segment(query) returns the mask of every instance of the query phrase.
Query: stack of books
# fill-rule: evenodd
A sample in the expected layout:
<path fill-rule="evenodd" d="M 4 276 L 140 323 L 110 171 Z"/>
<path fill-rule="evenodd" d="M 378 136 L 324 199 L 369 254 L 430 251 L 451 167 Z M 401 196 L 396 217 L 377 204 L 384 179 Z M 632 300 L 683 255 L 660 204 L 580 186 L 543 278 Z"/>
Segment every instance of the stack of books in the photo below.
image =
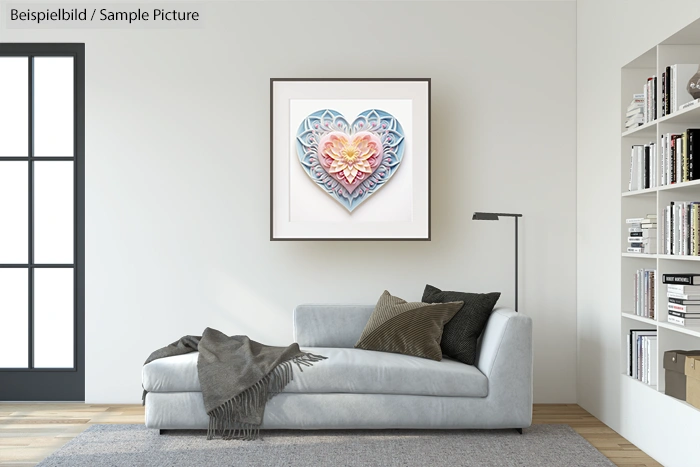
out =
<path fill-rule="evenodd" d="M 656 319 L 656 269 L 637 269 L 637 272 L 634 276 L 634 314 L 645 318 Z"/>
<path fill-rule="evenodd" d="M 627 375 L 649 385 L 656 385 L 657 381 L 656 377 L 657 373 L 657 330 L 652 330 L 632 329 L 627 336 L 628 355 L 627 356 Z"/>
<path fill-rule="evenodd" d="M 634 94 L 633 99 L 627 109 L 626 116 L 625 128 L 628 129 L 644 124 L 644 111 L 645 105 L 644 94 Z"/>
<path fill-rule="evenodd" d="M 661 109 L 661 115 L 665 116 L 682 109 L 686 104 L 694 101 L 694 99 L 687 90 L 687 84 L 693 75 L 698 71 L 699 64 L 674 64 L 676 65 L 667 66 L 664 73 L 662 73 L 661 88 L 661 98 L 662 102 Z"/>
<path fill-rule="evenodd" d="M 663 219 L 661 244 L 664 254 L 673 255 L 683 255 L 700 256 L 700 202 L 686 201 L 675 201 L 663 209 Z"/>
<path fill-rule="evenodd" d="M 628 244 L 627 253 L 657 254 L 657 214 L 649 214 L 645 217 L 641 218 L 628 218 L 626 221 L 628 228 Z"/>
<path fill-rule="evenodd" d="M 636 315 L 646 318 L 655 319 L 656 302 L 655 298 L 656 286 L 656 270 L 652 269 L 640 269 L 636 271 L 634 283 L 634 310 Z"/>
<path fill-rule="evenodd" d="M 657 173 L 657 155 L 656 144 L 652 142 L 645 145 L 632 145 L 630 165 L 630 179 L 628 187 L 629 191 L 634 191 L 643 189 L 656 187 L 658 178 Z"/>
<path fill-rule="evenodd" d="M 700 326 L 700 274 L 686 273 L 663 274 L 663 283 L 667 285 L 668 309 L 668 322 L 682 326 Z"/>
<path fill-rule="evenodd" d="M 681 133 L 670 133 L 662 134 L 660 139 L 661 165 L 661 185 L 667 185 L 700 179 L 700 167 L 694 167 L 698 163 L 694 159 L 696 154 L 700 149 L 694 147 L 696 142 L 700 142 L 700 129 L 695 128 L 691 128 Z"/>

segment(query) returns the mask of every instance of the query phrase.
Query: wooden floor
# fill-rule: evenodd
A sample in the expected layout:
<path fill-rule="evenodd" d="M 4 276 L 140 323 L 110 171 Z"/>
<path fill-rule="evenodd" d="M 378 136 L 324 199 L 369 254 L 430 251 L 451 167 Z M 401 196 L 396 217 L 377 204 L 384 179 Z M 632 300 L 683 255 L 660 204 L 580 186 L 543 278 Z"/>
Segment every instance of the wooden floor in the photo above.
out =
<path fill-rule="evenodd" d="M 139 405 L 101 405 L 66 403 L 0 403 L 0 466 L 33 466 L 84 430 L 91 424 L 144 424 L 144 409 Z M 577 405 L 534 405 L 533 424 L 568 424 L 618 466 L 630 467 L 637 466 L 641 467 L 662 466 L 639 449 Z"/>

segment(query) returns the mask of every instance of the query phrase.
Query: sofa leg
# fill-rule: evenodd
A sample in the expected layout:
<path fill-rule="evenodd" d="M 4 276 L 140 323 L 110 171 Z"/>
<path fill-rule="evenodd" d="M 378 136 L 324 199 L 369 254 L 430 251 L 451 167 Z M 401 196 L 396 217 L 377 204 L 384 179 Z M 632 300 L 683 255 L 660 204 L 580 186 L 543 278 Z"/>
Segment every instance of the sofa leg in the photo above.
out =
<path fill-rule="evenodd" d="M 521 428 L 516 428 L 516 431 L 520 434 L 522 435 L 523 433 L 523 429 Z M 161 432 L 162 434 L 162 429 Z"/>
<path fill-rule="evenodd" d="M 165 430 L 163 429 L 159 429 L 159 435 L 163 435 L 165 432 Z"/>

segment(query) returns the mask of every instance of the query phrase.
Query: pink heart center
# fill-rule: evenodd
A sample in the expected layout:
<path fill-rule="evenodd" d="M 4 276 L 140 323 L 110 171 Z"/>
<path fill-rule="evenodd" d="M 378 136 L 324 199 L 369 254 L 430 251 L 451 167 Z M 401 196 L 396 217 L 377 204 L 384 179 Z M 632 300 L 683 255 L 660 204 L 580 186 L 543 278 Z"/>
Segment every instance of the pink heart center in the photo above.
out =
<path fill-rule="evenodd" d="M 340 131 L 333 131 L 324 135 L 318 145 L 318 160 L 328 173 L 340 183 L 351 193 L 369 176 L 377 169 L 381 162 L 383 151 L 381 141 L 375 134 L 365 131 L 358 132 L 352 136 Z"/>

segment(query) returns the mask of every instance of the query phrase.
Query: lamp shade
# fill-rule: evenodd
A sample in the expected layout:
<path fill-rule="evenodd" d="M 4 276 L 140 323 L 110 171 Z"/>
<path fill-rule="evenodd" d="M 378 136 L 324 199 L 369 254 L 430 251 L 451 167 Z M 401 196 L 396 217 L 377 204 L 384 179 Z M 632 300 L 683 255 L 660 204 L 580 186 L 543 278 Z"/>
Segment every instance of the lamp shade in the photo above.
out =
<path fill-rule="evenodd" d="M 475 212 L 473 215 L 472 220 L 495 220 L 495 221 L 499 220 L 499 216 L 495 213 Z"/>

